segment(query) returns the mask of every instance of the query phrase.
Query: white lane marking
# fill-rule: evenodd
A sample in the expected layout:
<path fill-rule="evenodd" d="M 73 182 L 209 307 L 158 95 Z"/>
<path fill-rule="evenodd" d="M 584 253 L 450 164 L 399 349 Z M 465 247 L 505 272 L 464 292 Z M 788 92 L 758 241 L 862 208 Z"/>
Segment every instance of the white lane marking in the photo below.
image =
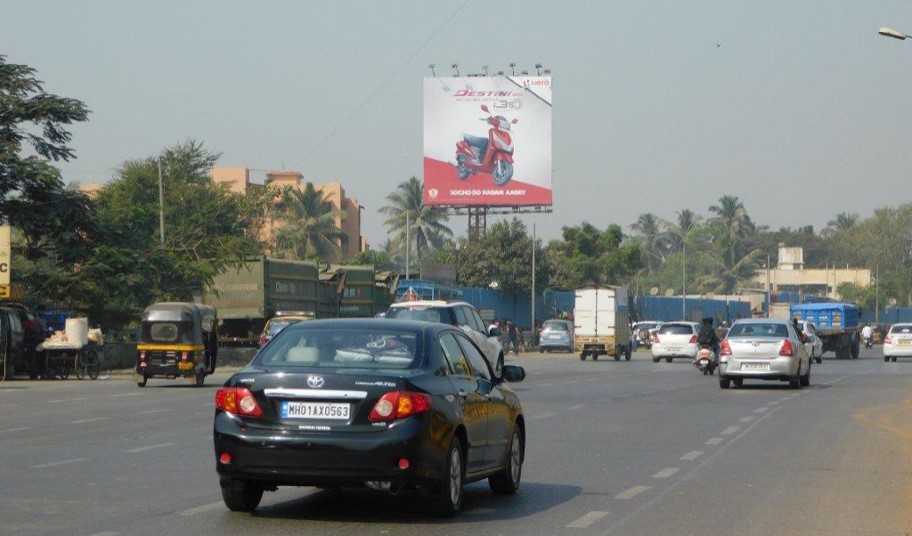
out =
<path fill-rule="evenodd" d="M 770 406 L 774 406 L 779 404 L 781 402 L 777 401 L 772 401 L 767 404 Z"/>
<path fill-rule="evenodd" d="M 644 492 L 652 488 L 650 486 L 635 486 L 615 496 L 615 499 L 624 500 L 631 499 Z"/>
<path fill-rule="evenodd" d="M 127 450 L 126 452 L 131 453 L 137 453 L 165 447 L 174 446 L 174 443 L 165 443 L 163 444 L 153 445 L 142 447 L 135 448 Z"/>
<path fill-rule="evenodd" d="M 69 424 L 81 424 L 91 422 L 95 422 L 110 419 L 107 417 L 93 417 L 95 418 L 90 418 L 72 421 L 69 422 Z"/>
<path fill-rule="evenodd" d="M 541 419 L 557 415 L 559 413 L 555 412 L 549 412 L 541 414 L 530 417 L 530 419 Z"/>
<path fill-rule="evenodd" d="M 62 403 L 79 401 L 88 400 L 88 397 L 81 397 L 83 398 L 62 399 L 48 400 L 47 403 L 50 404 L 55 404 Z"/>
<path fill-rule="evenodd" d="M 136 396 L 141 396 L 143 392 L 133 392 L 129 393 L 115 394 L 107 395 L 110 397 L 115 397 Z"/>
<path fill-rule="evenodd" d="M 755 410 L 755 413 L 764 413 L 770 410 L 769 409 L 768 407 L 760 407 Z"/>
<path fill-rule="evenodd" d="M 53 467 L 81 462 L 87 460 L 84 458 L 79 458 L 75 459 L 67 460 L 62 461 L 36 465 L 32 466 L 34 469 Z"/>
<path fill-rule="evenodd" d="M 792 398 L 790 397 L 792 396 L 784 396 L 779 399 L 782 401 L 786 401 Z"/>
<path fill-rule="evenodd" d="M 609 512 L 599 511 L 591 511 L 574 521 L 566 525 L 566 528 L 587 528 L 599 520 L 607 516 Z"/>
<path fill-rule="evenodd" d="M 121 534 L 118 532 L 112 532 L 109 531 L 105 532 L 101 532 L 90 535 L 88 536 L 118 536 Z"/>
<path fill-rule="evenodd" d="M 580 409 L 586 407 L 586 404 L 577 404 L 579 405 L 570 406 L 569 409 L 572 410 Z"/>
<path fill-rule="evenodd" d="M 664 478 L 668 478 L 672 476 L 678 472 L 680 468 L 668 467 L 670 468 L 665 468 L 659 472 L 655 474 L 652 478 L 658 478 L 656 479 Z"/>
<path fill-rule="evenodd" d="M 692 461 L 701 456 L 704 452 L 702 451 L 692 451 L 680 457 L 680 460 L 688 461 Z"/>
<path fill-rule="evenodd" d="M 710 439 L 706 442 L 706 445 L 717 445 L 723 442 L 725 438 L 719 437 L 715 437 Z"/>
<path fill-rule="evenodd" d="M 15 428 L 0 430 L 0 434 L 5 433 L 9 433 L 27 430 L 31 428 L 32 427 L 17 427 L 19 428 Z"/>
<path fill-rule="evenodd" d="M 739 426 L 730 426 L 721 432 L 722 435 L 731 435 L 739 431 L 742 428 Z"/>
<path fill-rule="evenodd" d="M 170 409 L 156 409 L 154 410 L 149 410 L 136 413 L 139 414 L 150 414 L 167 412 L 174 411 Z"/>
<path fill-rule="evenodd" d="M 224 507 L 222 502 L 215 502 L 204 505 L 183 511 L 179 514 L 183 516 L 188 516 L 220 509 Z"/>
<path fill-rule="evenodd" d="M 748 417 L 744 417 L 739 420 L 740 422 L 744 422 L 746 423 L 751 421 L 755 419 L 755 417 L 753 416 L 746 416 Z"/>

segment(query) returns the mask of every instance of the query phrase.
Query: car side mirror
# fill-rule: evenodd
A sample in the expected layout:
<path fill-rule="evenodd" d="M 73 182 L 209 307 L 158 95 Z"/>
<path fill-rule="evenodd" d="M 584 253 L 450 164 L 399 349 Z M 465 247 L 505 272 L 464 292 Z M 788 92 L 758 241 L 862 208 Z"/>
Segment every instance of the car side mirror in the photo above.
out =
<path fill-rule="evenodd" d="M 524 368 L 520 366 L 514 365 L 504 365 L 502 369 L 502 373 L 501 375 L 504 380 L 508 382 L 520 382 L 524 380 L 526 376 Z"/>
<path fill-rule="evenodd" d="M 488 336 L 491 337 L 496 337 L 501 336 L 502 332 L 500 329 L 501 328 L 493 327 L 488 330 L 489 331 Z"/>

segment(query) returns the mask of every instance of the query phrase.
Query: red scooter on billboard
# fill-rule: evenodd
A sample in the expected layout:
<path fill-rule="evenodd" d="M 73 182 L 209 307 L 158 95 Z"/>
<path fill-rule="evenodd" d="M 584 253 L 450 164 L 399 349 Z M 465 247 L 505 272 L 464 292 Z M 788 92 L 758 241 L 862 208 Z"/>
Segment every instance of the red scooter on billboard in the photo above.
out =
<path fill-rule="evenodd" d="M 491 173 L 496 186 L 504 186 L 511 180 L 513 173 L 513 155 L 514 149 L 510 131 L 510 125 L 518 123 L 517 119 L 509 121 L 503 116 L 493 116 L 486 105 L 481 105 L 481 109 L 488 114 L 488 118 L 480 118 L 491 126 L 487 138 L 465 134 L 462 141 L 457 143 L 456 162 L 456 168 L 460 179 L 465 179 L 471 175 L 479 173 Z"/>

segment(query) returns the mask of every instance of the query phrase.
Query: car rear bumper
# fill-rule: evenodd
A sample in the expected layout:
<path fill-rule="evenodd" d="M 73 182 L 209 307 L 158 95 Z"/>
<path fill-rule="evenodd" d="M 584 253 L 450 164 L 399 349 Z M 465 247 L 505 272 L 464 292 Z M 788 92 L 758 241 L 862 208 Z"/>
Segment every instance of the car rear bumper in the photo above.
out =
<path fill-rule="evenodd" d="M 720 361 L 719 374 L 731 378 L 747 378 L 777 380 L 793 380 L 799 373 L 800 359 L 790 357 L 779 357 L 770 359 L 754 358 L 737 358 L 730 356 L 723 356 Z M 747 368 L 754 364 L 769 364 L 768 370 L 758 370 Z"/>
<path fill-rule="evenodd" d="M 912 346 L 905 346 L 883 345 L 883 355 L 886 357 L 912 357 Z"/>
<path fill-rule="evenodd" d="M 669 357 L 686 357 L 692 359 L 696 356 L 699 349 L 697 345 L 692 345 L 686 344 L 668 347 L 653 343 L 651 350 L 654 357 L 658 357 L 662 358 Z"/>
<path fill-rule="evenodd" d="M 447 446 L 440 446 L 424 432 L 424 425 L 421 419 L 406 419 L 382 431 L 372 432 L 332 433 L 324 432 L 280 433 L 273 429 L 258 430 L 247 427 L 237 418 L 220 412 L 216 417 L 214 428 L 214 442 L 217 471 L 222 479 L 254 480 L 266 485 L 318 486 L 323 485 L 360 485 L 367 481 L 388 481 L 408 485 L 430 484 L 441 480 Z M 224 454 L 231 455 L 231 464 L 220 463 L 219 458 Z M 409 461 L 406 469 L 399 468 L 402 459 Z"/>

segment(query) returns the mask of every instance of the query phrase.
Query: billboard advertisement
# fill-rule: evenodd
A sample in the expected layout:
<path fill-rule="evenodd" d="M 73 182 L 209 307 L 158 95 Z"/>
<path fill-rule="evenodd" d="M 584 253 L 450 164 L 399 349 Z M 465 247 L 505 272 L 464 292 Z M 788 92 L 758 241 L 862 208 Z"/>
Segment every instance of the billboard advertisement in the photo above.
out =
<path fill-rule="evenodd" d="M 552 204 L 552 88 L 550 76 L 495 76 L 491 77 L 436 77 L 424 79 L 424 185 L 423 200 L 426 205 L 487 206 L 546 206 Z"/>

